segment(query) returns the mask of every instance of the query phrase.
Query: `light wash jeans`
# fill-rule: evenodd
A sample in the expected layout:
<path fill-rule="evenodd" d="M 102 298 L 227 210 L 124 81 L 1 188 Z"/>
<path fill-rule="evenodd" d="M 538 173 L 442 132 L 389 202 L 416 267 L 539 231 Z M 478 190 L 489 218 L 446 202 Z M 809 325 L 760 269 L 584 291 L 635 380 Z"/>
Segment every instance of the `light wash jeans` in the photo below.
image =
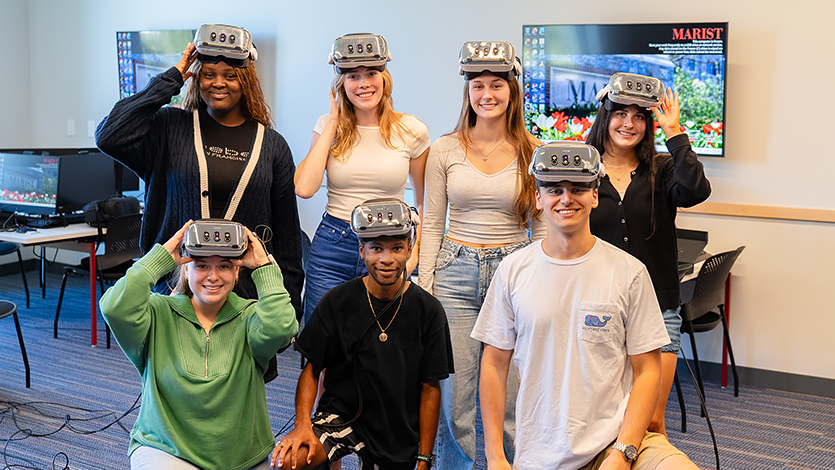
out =
<path fill-rule="evenodd" d="M 437 452 L 436 468 L 446 470 L 475 470 L 477 395 L 479 382 L 481 354 L 484 345 L 470 336 L 494 274 L 500 262 L 509 254 L 528 245 L 530 241 L 494 248 L 473 248 L 462 245 L 445 238 L 442 243 L 435 266 L 434 295 L 443 304 L 449 324 L 453 349 L 455 373 L 441 382 L 441 410 L 436 448 Z M 508 461 L 512 463 L 515 453 L 515 404 L 519 386 L 517 373 L 511 363 L 509 374 L 503 442 Z"/>
<path fill-rule="evenodd" d="M 312 241 L 305 274 L 304 303 L 304 319 L 306 324 L 321 299 L 327 291 L 336 286 L 356 277 L 366 276 L 367 270 L 364 262 L 359 256 L 359 240 L 352 230 L 347 222 L 325 213 Z"/>
<path fill-rule="evenodd" d="M 142 446 L 134 450 L 130 457 L 131 466 L 131 470 L 200 470 L 199 467 L 195 466 L 188 462 L 161 450 L 147 446 Z M 250 470 L 270 470 L 269 456 L 258 464 L 250 468 Z"/>

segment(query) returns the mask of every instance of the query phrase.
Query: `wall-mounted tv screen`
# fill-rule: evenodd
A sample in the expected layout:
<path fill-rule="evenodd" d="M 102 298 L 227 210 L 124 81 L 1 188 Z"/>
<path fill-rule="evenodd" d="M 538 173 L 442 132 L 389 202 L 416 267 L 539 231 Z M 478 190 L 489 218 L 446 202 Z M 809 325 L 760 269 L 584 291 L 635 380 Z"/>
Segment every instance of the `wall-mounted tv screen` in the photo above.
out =
<path fill-rule="evenodd" d="M 681 126 L 688 135 L 694 150 L 699 155 L 724 156 L 726 76 L 728 23 L 626 24 L 616 25 L 523 25 L 523 55 L 526 122 L 529 130 L 543 141 L 566 140 L 585 141 L 599 104 L 595 99 L 595 94 L 607 84 L 610 76 L 617 72 L 628 72 L 655 77 L 679 93 L 681 105 Z M 664 133 L 656 127 L 655 139 L 657 150 L 666 152 Z"/>
<path fill-rule="evenodd" d="M 51 214 L 55 212 L 59 165 L 59 157 L 51 156 L 4 153 L 0 153 L 0 209 L 4 212 L 20 212 L 34 214 Z"/>
<path fill-rule="evenodd" d="M 151 78 L 177 64 L 188 43 L 194 40 L 196 30 L 159 30 L 157 31 L 135 31 L 117 32 L 117 44 L 120 87 L 120 98 L 130 96 L 145 88 Z M 173 98 L 171 104 L 176 106 L 182 98 L 183 92 Z"/>

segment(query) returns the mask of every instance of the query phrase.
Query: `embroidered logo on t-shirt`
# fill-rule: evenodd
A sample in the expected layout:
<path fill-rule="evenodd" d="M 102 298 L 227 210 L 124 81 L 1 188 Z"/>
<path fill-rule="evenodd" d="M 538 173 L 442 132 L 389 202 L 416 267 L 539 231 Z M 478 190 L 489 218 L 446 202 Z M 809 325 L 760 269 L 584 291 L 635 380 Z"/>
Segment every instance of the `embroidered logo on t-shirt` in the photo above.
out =
<path fill-rule="evenodd" d="M 604 316 L 602 321 L 598 316 L 594 315 L 586 315 L 583 323 L 587 326 L 600 328 L 605 327 L 611 318 L 610 316 Z"/>

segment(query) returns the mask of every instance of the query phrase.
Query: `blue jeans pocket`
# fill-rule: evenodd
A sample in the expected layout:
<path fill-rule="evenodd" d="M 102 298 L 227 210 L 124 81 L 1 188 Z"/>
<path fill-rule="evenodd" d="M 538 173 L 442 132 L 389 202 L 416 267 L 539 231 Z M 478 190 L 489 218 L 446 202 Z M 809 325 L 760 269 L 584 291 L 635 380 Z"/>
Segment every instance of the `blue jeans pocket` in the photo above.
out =
<path fill-rule="evenodd" d="M 436 259 L 435 266 L 435 270 L 436 272 L 444 269 L 448 267 L 452 264 L 456 257 L 458 249 L 452 249 L 446 245 L 448 243 L 443 243 L 441 248 Z"/>

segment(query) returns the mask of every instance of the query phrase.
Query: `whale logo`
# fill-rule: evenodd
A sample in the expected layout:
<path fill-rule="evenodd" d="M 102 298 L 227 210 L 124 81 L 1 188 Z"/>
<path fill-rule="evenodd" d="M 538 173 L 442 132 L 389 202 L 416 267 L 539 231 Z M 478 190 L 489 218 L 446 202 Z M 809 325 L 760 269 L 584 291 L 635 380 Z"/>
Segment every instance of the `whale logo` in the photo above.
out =
<path fill-rule="evenodd" d="M 595 315 L 586 315 L 583 323 L 587 326 L 600 328 L 605 327 L 608 322 L 611 318 L 610 316 L 603 316 L 603 321 Z"/>

